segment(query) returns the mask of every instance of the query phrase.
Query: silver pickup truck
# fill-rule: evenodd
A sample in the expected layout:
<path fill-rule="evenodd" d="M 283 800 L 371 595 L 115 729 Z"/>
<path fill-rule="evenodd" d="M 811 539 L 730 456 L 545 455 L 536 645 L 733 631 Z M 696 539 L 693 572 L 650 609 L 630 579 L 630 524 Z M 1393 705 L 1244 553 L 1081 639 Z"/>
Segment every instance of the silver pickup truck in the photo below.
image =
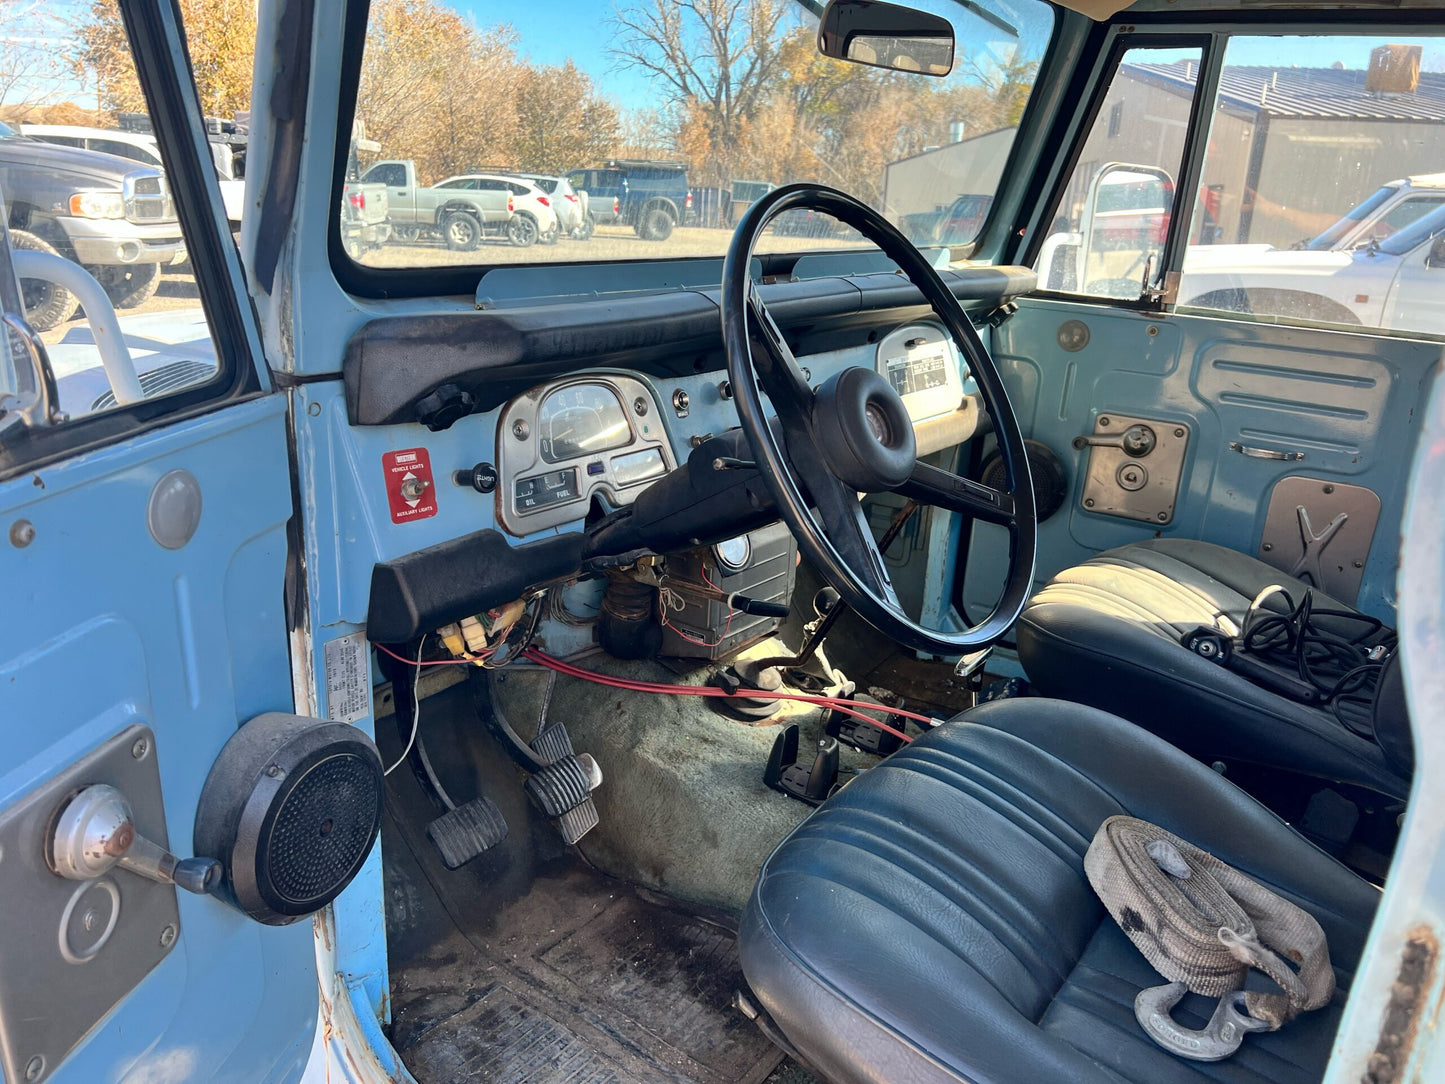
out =
<path fill-rule="evenodd" d="M 367 184 L 383 184 L 387 189 L 394 240 L 410 244 L 425 237 L 438 236 L 449 248 L 465 252 L 476 248 L 485 235 L 503 236 L 514 245 L 526 247 L 538 240 L 556 239 L 558 220 L 549 200 L 530 181 L 491 174 L 467 174 L 444 180 L 433 186 L 420 186 L 413 160 L 389 160 L 374 163 L 360 178 Z"/>

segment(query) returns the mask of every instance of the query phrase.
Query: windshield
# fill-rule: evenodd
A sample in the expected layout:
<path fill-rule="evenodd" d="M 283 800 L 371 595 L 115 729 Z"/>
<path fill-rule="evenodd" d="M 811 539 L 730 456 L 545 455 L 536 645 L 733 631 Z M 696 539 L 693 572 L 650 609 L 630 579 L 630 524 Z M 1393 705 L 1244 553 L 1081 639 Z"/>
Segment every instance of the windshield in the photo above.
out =
<path fill-rule="evenodd" d="M 1379 243 L 1379 251 L 1392 255 L 1400 256 L 1406 254 L 1425 241 L 1445 230 L 1445 206 L 1441 206 L 1385 239 Z"/>
<path fill-rule="evenodd" d="M 1306 243 L 1304 247 L 1310 250 L 1328 250 L 1333 248 L 1343 237 L 1396 193 L 1397 187 L 1393 185 L 1387 185 L 1378 190 L 1319 235 Z"/>
<path fill-rule="evenodd" d="M 795 0 L 561 0 L 549 5 L 501 5 L 482 0 L 372 0 L 360 74 L 355 130 L 381 152 L 362 157 L 362 182 L 388 186 L 387 198 L 345 199 L 337 210 L 347 257 L 367 267 L 405 267 L 721 257 L 733 225 L 752 201 L 781 184 L 808 180 L 843 189 L 880 210 L 916 243 L 960 245 L 972 240 L 984 219 L 949 212 L 961 197 L 989 207 L 1053 27 L 1053 9 L 1041 0 L 925 0 L 917 6 L 950 19 L 956 33 L 955 68 L 944 78 L 894 72 L 825 58 L 817 51 L 817 17 Z M 860 237 L 825 216 L 801 212 L 782 216 L 759 242 L 759 252 L 859 248 Z M 567 177 L 577 199 L 552 198 L 555 182 L 538 182 L 550 195 L 530 202 L 440 188 L 439 181 L 483 169 L 491 175 Z"/>

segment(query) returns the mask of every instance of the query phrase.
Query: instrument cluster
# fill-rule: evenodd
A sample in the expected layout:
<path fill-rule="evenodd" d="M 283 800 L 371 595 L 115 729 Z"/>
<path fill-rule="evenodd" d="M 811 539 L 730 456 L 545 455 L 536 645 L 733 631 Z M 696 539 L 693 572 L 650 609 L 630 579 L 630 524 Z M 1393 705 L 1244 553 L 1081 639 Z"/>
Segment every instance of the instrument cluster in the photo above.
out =
<path fill-rule="evenodd" d="M 499 521 L 513 535 L 524 535 L 582 518 L 592 495 L 602 491 L 615 505 L 625 505 L 647 484 L 677 465 L 651 389 L 637 379 L 615 375 L 592 375 L 543 385 L 511 400 L 503 410 L 497 436 L 500 483 L 497 493 Z"/>

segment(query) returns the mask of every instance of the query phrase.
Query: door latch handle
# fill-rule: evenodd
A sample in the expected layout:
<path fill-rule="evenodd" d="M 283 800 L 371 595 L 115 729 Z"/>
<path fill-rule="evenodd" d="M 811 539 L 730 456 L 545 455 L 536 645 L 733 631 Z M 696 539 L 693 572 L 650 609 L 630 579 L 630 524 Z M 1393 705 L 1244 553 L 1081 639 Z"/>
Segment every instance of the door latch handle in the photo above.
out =
<path fill-rule="evenodd" d="M 1300 461 L 1305 459 L 1305 452 L 1299 451 L 1277 450 L 1245 445 L 1239 442 L 1230 442 L 1227 448 L 1249 458 L 1282 461 Z"/>
<path fill-rule="evenodd" d="M 1157 445 L 1157 437 L 1152 427 L 1142 424 L 1133 424 L 1117 435 L 1094 434 L 1078 436 L 1072 442 L 1074 449 L 1081 450 L 1087 447 L 1101 447 L 1121 449 L 1129 456 L 1139 458 L 1149 455 Z"/>
<path fill-rule="evenodd" d="M 81 789 L 63 806 L 54 822 L 47 849 L 50 866 L 60 876 L 79 881 L 96 879 L 117 865 L 147 879 L 177 887 L 196 894 L 210 894 L 219 886 L 223 870 L 218 860 L 200 857 L 181 859 L 136 832 L 132 807 L 122 792 L 107 784 L 94 784 Z"/>

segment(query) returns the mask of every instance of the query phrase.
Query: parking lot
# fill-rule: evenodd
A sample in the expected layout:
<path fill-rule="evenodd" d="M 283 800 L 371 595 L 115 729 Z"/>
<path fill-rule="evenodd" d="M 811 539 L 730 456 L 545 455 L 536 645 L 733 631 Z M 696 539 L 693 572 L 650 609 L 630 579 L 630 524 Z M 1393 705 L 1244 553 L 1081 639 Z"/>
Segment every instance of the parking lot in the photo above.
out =
<path fill-rule="evenodd" d="M 412 267 L 421 266 L 655 259 L 706 256 L 723 257 L 731 238 L 731 230 L 699 227 L 677 227 L 666 241 L 644 241 L 627 226 L 600 226 L 588 242 L 564 239 L 552 245 L 537 244 L 524 248 L 514 247 L 503 238 L 486 238 L 474 252 L 450 251 L 439 242 L 422 242 L 411 245 L 389 245 L 365 255 L 360 262 L 371 267 Z M 769 235 L 764 238 L 763 251 L 800 251 L 829 248 L 840 249 L 860 247 L 857 239 Z"/>
<path fill-rule="evenodd" d="M 487 239 L 471 252 L 451 251 L 435 240 L 408 245 L 389 244 L 363 257 L 362 264 L 373 267 L 416 267 L 454 265 L 488 265 L 597 260 L 661 259 L 704 256 L 722 257 L 731 238 L 730 230 L 694 227 L 678 228 L 665 242 L 643 241 L 628 227 L 602 225 L 588 242 L 566 239 L 552 245 L 538 244 L 524 248 L 514 247 L 503 239 Z M 197 308 L 200 300 L 188 262 L 165 269 L 157 294 L 139 307 L 118 311 L 119 317 Z M 844 238 L 815 238 L 767 234 L 761 249 L 771 252 L 858 248 L 861 242 Z M 84 315 L 79 311 L 73 320 L 41 335 L 48 345 L 58 344 L 73 328 L 86 326 Z"/>

